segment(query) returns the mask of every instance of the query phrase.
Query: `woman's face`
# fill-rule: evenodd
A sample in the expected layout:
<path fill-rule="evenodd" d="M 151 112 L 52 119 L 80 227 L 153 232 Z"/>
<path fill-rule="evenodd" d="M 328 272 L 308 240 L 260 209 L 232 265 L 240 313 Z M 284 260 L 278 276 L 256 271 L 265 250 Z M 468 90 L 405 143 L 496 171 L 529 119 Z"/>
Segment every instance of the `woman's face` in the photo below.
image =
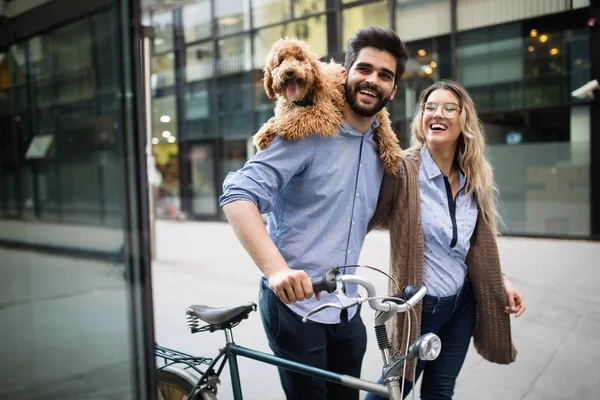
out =
<path fill-rule="evenodd" d="M 423 105 L 421 105 L 423 114 L 423 127 L 427 137 L 427 141 L 429 145 L 456 145 L 461 132 L 460 111 L 459 102 L 457 98 L 451 91 L 444 89 L 435 89 L 428 97 Z"/>

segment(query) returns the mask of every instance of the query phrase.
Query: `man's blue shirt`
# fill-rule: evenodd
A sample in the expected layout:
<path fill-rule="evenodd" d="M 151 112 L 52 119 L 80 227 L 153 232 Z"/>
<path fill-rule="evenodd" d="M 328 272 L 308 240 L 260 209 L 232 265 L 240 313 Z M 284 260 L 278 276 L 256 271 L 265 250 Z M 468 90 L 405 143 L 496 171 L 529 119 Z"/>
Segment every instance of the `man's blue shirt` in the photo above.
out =
<path fill-rule="evenodd" d="M 318 277 L 330 267 L 356 264 L 365 238 L 367 225 L 375 209 L 383 174 L 383 170 L 373 132 L 379 123 L 376 119 L 364 136 L 346 122 L 339 130 L 339 134 L 331 137 L 311 136 L 297 140 L 284 140 L 277 136 L 267 149 L 258 151 L 240 170 L 228 174 L 223 184 L 223 194 L 220 199 L 221 207 L 233 201 L 240 200 L 253 202 L 261 213 L 267 213 L 267 231 L 291 269 L 305 270 L 310 277 Z M 332 294 L 322 293 L 320 303 L 313 298 L 289 305 L 291 309 L 301 316 L 322 303 L 338 301 Z M 339 323 L 340 309 L 329 308 L 314 315 L 309 319 L 323 323 Z M 356 297 L 358 293 L 355 285 L 347 285 L 347 295 Z M 348 317 L 352 318 L 356 312 L 356 306 L 348 310 Z M 342 270 L 345 274 L 354 273 L 354 268 Z"/>

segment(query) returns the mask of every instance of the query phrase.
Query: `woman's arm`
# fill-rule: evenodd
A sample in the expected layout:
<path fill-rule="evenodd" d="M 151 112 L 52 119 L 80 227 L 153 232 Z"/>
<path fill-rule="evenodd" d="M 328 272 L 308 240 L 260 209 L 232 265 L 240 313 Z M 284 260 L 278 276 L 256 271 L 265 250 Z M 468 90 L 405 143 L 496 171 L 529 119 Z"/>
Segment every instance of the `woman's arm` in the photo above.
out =
<path fill-rule="evenodd" d="M 368 225 L 367 232 L 368 232 L 377 227 L 385 229 L 389 229 L 388 224 L 388 219 L 395 205 L 397 198 L 397 194 L 399 186 L 399 175 L 389 175 L 385 174 L 381 185 L 376 209 Z"/>

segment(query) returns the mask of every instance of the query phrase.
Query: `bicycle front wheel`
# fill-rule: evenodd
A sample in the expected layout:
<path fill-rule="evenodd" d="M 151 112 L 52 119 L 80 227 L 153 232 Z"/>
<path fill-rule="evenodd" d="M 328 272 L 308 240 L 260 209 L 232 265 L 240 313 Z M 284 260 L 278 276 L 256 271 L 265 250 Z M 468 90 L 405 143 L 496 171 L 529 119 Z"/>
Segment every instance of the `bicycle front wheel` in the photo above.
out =
<path fill-rule="evenodd" d="M 157 388 L 157 396 L 158 400 L 186 400 L 194 387 L 190 382 L 180 376 L 165 370 L 156 372 Z"/>

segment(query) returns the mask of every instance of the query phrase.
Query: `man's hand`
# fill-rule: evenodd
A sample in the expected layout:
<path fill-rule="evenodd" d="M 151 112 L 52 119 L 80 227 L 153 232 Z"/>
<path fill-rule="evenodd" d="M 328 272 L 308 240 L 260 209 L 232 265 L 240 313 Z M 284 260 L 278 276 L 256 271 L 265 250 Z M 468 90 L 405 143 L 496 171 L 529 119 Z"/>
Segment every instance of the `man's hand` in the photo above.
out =
<path fill-rule="evenodd" d="M 268 278 L 270 287 L 277 292 L 277 294 L 283 303 L 287 304 L 311 298 L 314 294 L 310 277 L 308 275 L 305 271 L 299 270 L 294 270 L 286 266 L 286 267 L 272 274 Z M 316 294 L 317 301 L 320 295 Z"/>
<path fill-rule="evenodd" d="M 516 314 L 515 317 L 519 317 L 526 310 L 526 306 L 525 301 L 523 297 L 520 293 L 512 284 L 508 278 L 504 275 L 504 284 L 509 304 L 505 309 L 505 313 L 510 314 Z"/>

